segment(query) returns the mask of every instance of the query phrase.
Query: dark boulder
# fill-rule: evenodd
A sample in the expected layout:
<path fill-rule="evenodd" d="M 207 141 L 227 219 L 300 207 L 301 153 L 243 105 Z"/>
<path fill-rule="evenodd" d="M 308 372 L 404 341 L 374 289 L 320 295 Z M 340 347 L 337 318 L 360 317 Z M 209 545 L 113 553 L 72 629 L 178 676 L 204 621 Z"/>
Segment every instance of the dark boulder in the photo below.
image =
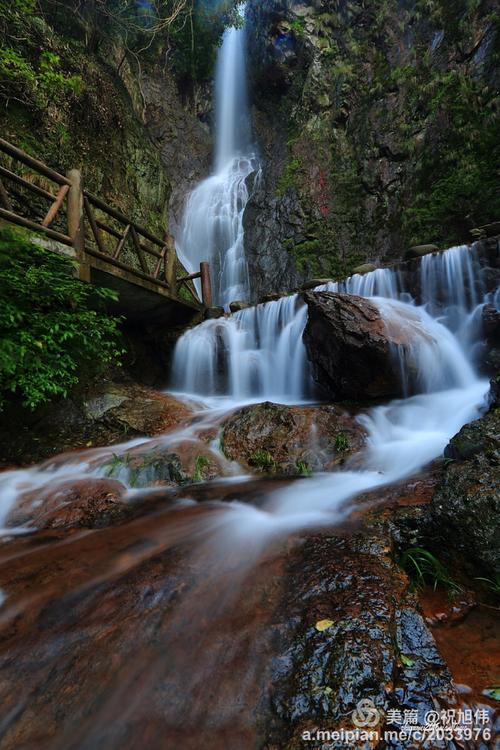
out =
<path fill-rule="evenodd" d="M 483 333 L 485 340 L 485 349 L 483 359 L 483 366 L 486 373 L 494 375 L 500 372 L 500 312 L 491 304 L 486 304 L 482 311 L 482 321 Z"/>
<path fill-rule="evenodd" d="M 392 355 L 394 348 L 405 344 L 404 334 L 396 329 L 389 333 L 379 310 L 373 303 L 361 297 L 325 292 L 314 293 L 308 292 L 303 295 L 308 307 L 308 321 L 304 333 L 304 341 L 313 370 L 314 379 L 331 397 L 354 399 L 385 397 L 394 397 L 402 395 L 402 386 L 399 369 L 396 360 Z"/>
<path fill-rule="evenodd" d="M 464 426 L 446 448 L 445 455 L 449 459 L 442 480 L 437 489 L 431 504 L 431 517 L 432 533 L 446 546 L 452 538 L 454 551 L 459 553 L 471 567 L 477 568 L 490 578 L 500 571 L 500 495 L 498 491 L 500 484 L 500 409 L 494 408 L 482 418 Z"/>
<path fill-rule="evenodd" d="M 207 320 L 220 318 L 224 316 L 225 312 L 223 307 L 210 307 L 206 309 L 204 317 Z"/>

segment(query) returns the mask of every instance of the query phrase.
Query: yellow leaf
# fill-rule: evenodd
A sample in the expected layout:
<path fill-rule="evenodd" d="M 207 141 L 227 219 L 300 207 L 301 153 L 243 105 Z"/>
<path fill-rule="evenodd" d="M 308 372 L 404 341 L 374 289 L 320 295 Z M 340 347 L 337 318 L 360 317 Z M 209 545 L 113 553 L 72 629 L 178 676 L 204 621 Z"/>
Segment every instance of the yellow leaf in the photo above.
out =
<path fill-rule="evenodd" d="M 329 619 L 325 619 L 317 622 L 315 626 L 316 630 L 320 632 L 322 632 L 330 628 L 334 623 L 334 621 Z"/>
<path fill-rule="evenodd" d="M 91 440 L 90 440 L 86 443 L 86 447 L 91 447 L 93 445 L 93 441 Z"/>

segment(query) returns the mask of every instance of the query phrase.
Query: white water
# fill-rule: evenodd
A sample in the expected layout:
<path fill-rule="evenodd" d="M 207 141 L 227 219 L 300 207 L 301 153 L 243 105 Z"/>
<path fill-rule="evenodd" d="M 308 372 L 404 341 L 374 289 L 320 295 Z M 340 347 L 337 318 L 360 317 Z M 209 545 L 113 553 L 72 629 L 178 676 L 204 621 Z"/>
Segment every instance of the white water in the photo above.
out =
<path fill-rule="evenodd" d="M 374 408 L 361 419 L 368 434 L 367 448 L 356 460 L 356 468 L 294 482 L 289 488 L 272 493 L 260 508 L 238 503 L 224 506 L 227 516 L 220 524 L 221 533 L 238 541 L 242 536 L 251 537 L 253 549 L 264 543 L 269 536 L 305 526 L 332 523 L 350 513 L 350 501 L 359 493 L 397 481 L 415 472 L 440 455 L 450 438 L 467 422 L 480 415 L 489 383 L 477 377 L 473 363 L 475 325 L 484 297 L 480 270 L 472 261 L 469 247 L 453 248 L 440 255 L 427 256 L 421 267 L 423 305 L 418 306 L 410 301 L 395 270 L 385 269 L 329 287 L 357 293 L 377 293 L 372 302 L 378 305 L 387 326 L 404 330 L 412 345 L 394 353 L 399 358 L 403 381 L 419 395 Z M 296 295 L 245 310 L 230 317 L 208 321 L 187 332 L 178 342 L 174 360 L 173 376 L 177 389 L 204 398 L 209 408 L 191 425 L 151 441 L 144 440 L 57 459 L 39 467 L 6 472 L 0 477 L 0 528 L 19 496 L 28 491 L 39 491 L 67 481 L 106 474 L 103 467 L 116 452 L 119 456 L 134 450 L 146 451 L 158 444 L 173 451 L 175 444 L 197 439 L 197 434 L 241 403 L 266 400 L 302 403 L 310 395 L 310 378 L 302 338 L 307 309 Z M 121 473 L 119 480 L 128 483 L 126 471 Z M 461 278 L 462 285 L 458 290 L 454 278 Z"/>
<path fill-rule="evenodd" d="M 414 472 L 441 454 L 449 439 L 482 409 L 488 384 L 477 377 L 473 365 L 479 337 L 478 314 L 485 297 L 479 266 L 470 248 L 462 246 L 421 259 L 419 306 L 411 297 L 401 274 L 390 268 L 326 285 L 323 289 L 369 297 L 378 306 L 388 328 L 402 329 L 410 344 L 395 350 L 405 391 L 419 394 L 372 409 L 361 419 L 368 435 L 366 450 L 345 470 L 293 482 L 287 489 L 273 492 L 259 508 L 235 502 L 225 506 L 225 516 L 219 523 L 226 542 L 244 537 L 249 546 L 261 545 L 270 535 L 310 525 L 329 524 L 351 512 L 350 499 L 369 489 L 392 483 Z M 0 476 L 0 531 L 7 525 L 9 513 L 21 496 L 35 504 L 43 502 L 44 493 L 74 480 L 107 475 L 106 465 L 116 456 L 156 449 L 175 450 L 177 445 L 198 441 L 203 432 L 219 424 L 227 410 L 249 401 L 303 402 L 312 395 L 311 378 L 302 337 L 308 311 L 298 295 L 294 295 L 219 319 L 208 321 L 185 333 L 176 346 L 171 379 L 176 390 L 205 400 L 206 410 L 196 415 L 191 423 L 153 440 L 136 440 L 123 445 L 59 457 L 35 468 L 7 471 Z M 197 271 L 201 260 L 210 261 L 215 303 L 227 306 L 231 300 L 249 298 L 249 281 L 244 249 L 243 217 L 252 179 L 258 179 L 260 167 L 251 146 L 245 71 L 245 29 L 227 29 L 218 57 L 216 79 L 216 149 L 213 173 L 189 195 L 177 247 L 180 259 L 190 271 Z M 225 463 L 215 440 L 209 447 L 230 476 L 239 468 Z M 117 478 L 130 488 L 128 466 L 121 465 Z"/>
<path fill-rule="evenodd" d="M 307 309 L 297 296 L 292 296 L 243 310 L 230 317 L 207 321 L 186 333 L 179 341 L 174 354 L 173 371 L 173 389 L 201 395 L 225 395 L 236 401 L 254 400 L 260 397 L 282 401 L 300 401 L 307 395 L 308 371 L 306 353 L 302 341 L 302 334 L 306 321 Z"/>
<path fill-rule="evenodd" d="M 260 178 L 260 166 L 251 146 L 245 70 L 245 29 L 230 28 L 225 33 L 218 56 L 215 82 L 216 98 L 216 156 L 213 174 L 199 184 L 188 197 L 181 226 L 176 245 L 179 258 L 189 272 L 197 272 L 201 261 L 209 261 L 212 281 L 214 304 L 227 307 L 231 301 L 249 299 L 250 290 L 248 269 L 244 248 L 243 216 L 250 194 L 250 185 Z M 197 281 L 198 293 L 202 292 Z"/>

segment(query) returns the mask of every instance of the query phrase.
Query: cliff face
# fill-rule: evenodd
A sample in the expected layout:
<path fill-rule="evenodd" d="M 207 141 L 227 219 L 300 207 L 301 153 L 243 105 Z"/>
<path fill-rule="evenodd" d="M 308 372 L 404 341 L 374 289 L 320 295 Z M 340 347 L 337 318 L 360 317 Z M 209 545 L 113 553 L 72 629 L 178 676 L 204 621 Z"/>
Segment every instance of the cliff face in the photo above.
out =
<path fill-rule="evenodd" d="M 254 297 L 295 287 L 307 278 L 345 276 L 360 262 L 399 259 L 408 245 L 432 242 L 444 246 L 469 239 L 469 228 L 500 218 L 496 168 L 500 160 L 499 131 L 499 15 L 493 0 L 248 0 L 247 9 L 253 125 L 264 168 L 245 215 L 246 240 Z M 62 12 L 54 0 L 0 0 L 0 104 L 0 126 L 5 137 L 58 169 L 81 168 L 88 187 L 155 232 L 176 231 L 187 192 L 211 170 L 211 81 L 214 50 L 226 19 L 202 23 L 192 33 L 186 23 L 165 40 L 136 55 L 119 36 L 107 35 L 97 44 L 78 18 Z"/>
<path fill-rule="evenodd" d="M 210 71 L 198 80 L 187 80 L 175 69 L 175 55 L 184 52 L 182 46 L 172 52 L 172 42 L 160 40 L 154 48 L 137 55 L 118 34 L 106 33 L 95 42 L 83 20 L 50 1 L 14 0 L 0 21 L 0 127 L 3 137 L 62 172 L 71 168 L 81 169 L 86 187 L 158 235 L 175 230 L 175 218 L 186 191 L 206 173 L 210 161 L 211 139 L 207 123 L 211 110 Z M 168 42 L 172 61 L 164 50 Z"/>
<path fill-rule="evenodd" d="M 250 0 L 247 5 L 255 130 L 264 163 L 264 178 L 246 213 L 247 247 L 256 294 L 290 288 L 306 278 L 345 275 L 364 260 L 386 261 L 400 257 L 408 245 L 434 241 L 444 246 L 469 239 L 469 228 L 496 219 L 500 213 L 494 162 L 499 162 L 498 113 L 499 17 L 495 2 L 469 2 L 465 0 L 338 0 Z"/>

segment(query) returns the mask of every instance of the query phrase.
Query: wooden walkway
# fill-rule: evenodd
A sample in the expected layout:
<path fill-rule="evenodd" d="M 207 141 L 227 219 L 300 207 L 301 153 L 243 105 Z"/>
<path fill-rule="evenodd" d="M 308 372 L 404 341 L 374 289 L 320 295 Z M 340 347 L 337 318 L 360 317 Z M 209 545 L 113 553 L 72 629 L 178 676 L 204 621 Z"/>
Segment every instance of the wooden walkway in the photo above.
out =
<path fill-rule="evenodd" d="M 199 272 L 188 275 L 177 259 L 173 238 L 169 235 L 159 238 L 84 188 L 81 173 L 73 168 L 64 176 L 0 137 L 0 154 L 3 158 L 0 164 L 0 220 L 15 224 L 44 235 L 47 248 L 70 255 L 77 261 L 79 279 L 115 289 L 119 294 L 118 310 L 129 317 L 145 317 L 162 315 L 167 311 L 169 317 L 176 322 L 188 320 L 212 305 L 209 264 L 201 263 Z M 202 299 L 198 298 L 193 282 L 197 278 L 201 279 Z"/>

